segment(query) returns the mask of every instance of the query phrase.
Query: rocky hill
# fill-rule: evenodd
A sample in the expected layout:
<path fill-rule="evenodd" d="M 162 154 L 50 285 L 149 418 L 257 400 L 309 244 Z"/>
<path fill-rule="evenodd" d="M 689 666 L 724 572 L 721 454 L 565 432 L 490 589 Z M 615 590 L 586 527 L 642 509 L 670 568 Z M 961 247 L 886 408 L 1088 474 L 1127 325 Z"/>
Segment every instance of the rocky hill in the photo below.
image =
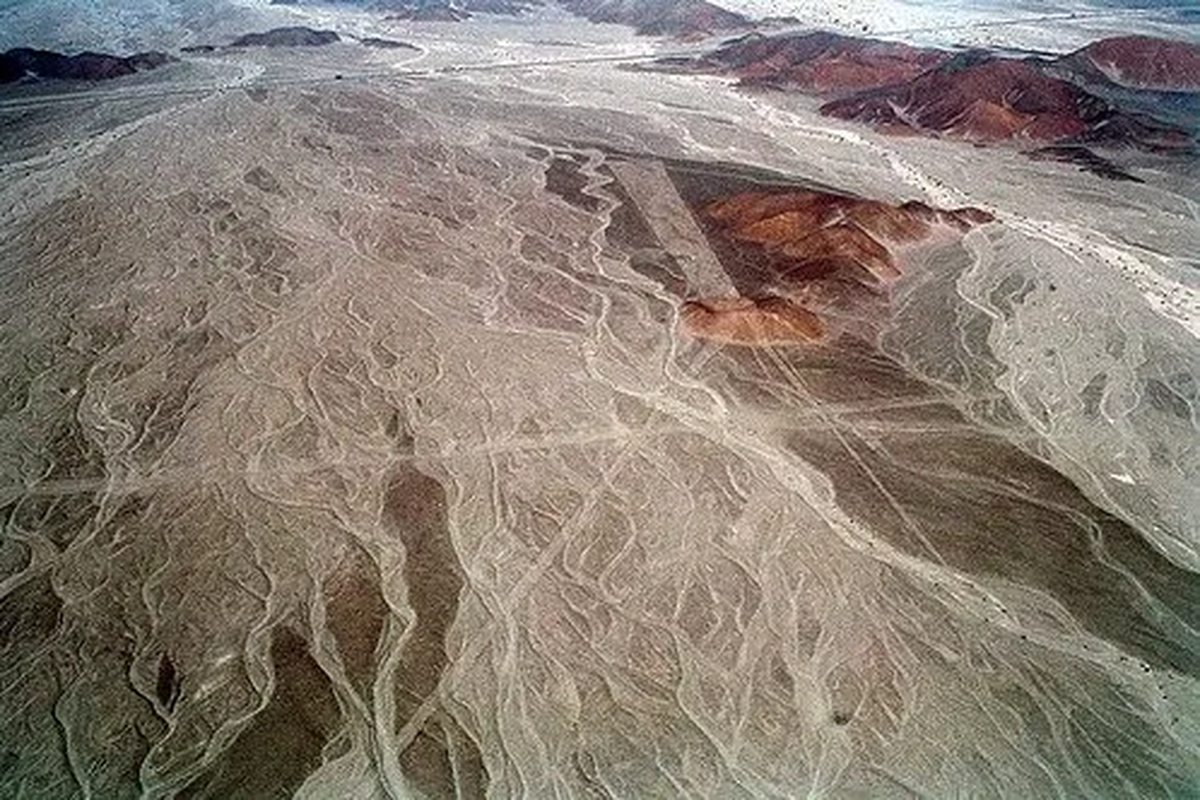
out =
<path fill-rule="evenodd" d="M 125 57 L 102 53 L 86 52 L 75 55 L 67 55 L 53 51 L 25 48 L 14 48 L 0 55 L 0 83 L 11 83 L 27 77 L 42 79 L 83 80 L 93 81 L 110 79 L 160 67 L 176 60 L 167 54 L 154 51 L 135 54 Z"/>

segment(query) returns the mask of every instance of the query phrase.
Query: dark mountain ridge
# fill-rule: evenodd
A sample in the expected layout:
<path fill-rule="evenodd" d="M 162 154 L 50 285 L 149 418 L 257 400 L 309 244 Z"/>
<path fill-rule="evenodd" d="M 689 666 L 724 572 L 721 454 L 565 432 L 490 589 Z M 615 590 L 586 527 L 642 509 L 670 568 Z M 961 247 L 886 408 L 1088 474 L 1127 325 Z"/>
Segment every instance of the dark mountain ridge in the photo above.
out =
<path fill-rule="evenodd" d="M 52 51 L 27 48 L 14 48 L 0 55 L 0 84 L 15 82 L 24 78 L 97 81 L 110 79 L 158 68 L 176 60 L 167 54 L 155 51 L 139 53 L 126 57 L 94 52 L 85 52 L 74 55 L 68 55 Z"/>
<path fill-rule="evenodd" d="M 276 28 L 260 33 L 248 33 L 238 37 L 229 45 L 233 47 L 277 47 L 322 46 L 338 42 L 340 38 L 336 32 L 327 30 L 316 30 L 301 26 L 289 26 Z"/>

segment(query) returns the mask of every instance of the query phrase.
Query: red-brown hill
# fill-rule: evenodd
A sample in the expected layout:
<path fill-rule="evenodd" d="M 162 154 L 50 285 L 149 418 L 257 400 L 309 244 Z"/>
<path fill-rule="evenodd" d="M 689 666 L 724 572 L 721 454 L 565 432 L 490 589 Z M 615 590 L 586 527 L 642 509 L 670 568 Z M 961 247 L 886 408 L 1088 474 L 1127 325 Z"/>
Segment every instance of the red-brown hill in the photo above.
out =
<path fill-rule="evenodd" d="M 704 205 L 696 214 L 709 233 L 750 252 L 756 262 L 765 266 L 751 286 L 743 286 L 742 296 L 733 298 L 703 298 L 685 303 L 681 312 L 686 327 L 694 336 L 732 343 L 760 345 L 819 340 L 829 327 L 819 312 L 805 306 L 806 299 L 819 293 L 820 284 L 836 282 L 858 286 L 873 294 L 903 274 L 896 250 L 931 237 L 940 228 L 954 236 L 993 218 L 975 207 L 943 211 L 915 201 L 894 205 L 880 201 L 816 191 L 744 191 Z"/>
<path fill-rule="evenodd" d="M 1067 141 L 1115 146 L 1131 146 L 1150 151 L 1184 150 L 1192 145 L 1188 132 L 1143 116 L 1124 113 L 1073 83 L 1047 75 L 1032 62 L 967 53 L 904 84 L 884 87 L 826 103 L 820 111 L 830 116 L 867 123 L 885 132 L 933 134 L 984 143 L 1015 142 L 1049 143 Z"/>
<path fill-rule="evenodd" d="M 948 60 L 951 55 L 943 51 L 872 39 L 851 37 L 827 32 L 786 34 L 770 37 L 753 34 L 728 43 L 698 61 L 697 68 L 737 76 L 747 85 L 768 86 L 824 94 L 858 90 L 906 82 Z"/>
<path fill-rule="evenodd" d="M 1200 92 L 1200 46 L 1192 43 L 1146 36 L 1132 35 L 1098 40 L 1062 59 L 1073 66 L 1090 67 L 1115 83 L 1129 88 L 1168 91 Z"/>

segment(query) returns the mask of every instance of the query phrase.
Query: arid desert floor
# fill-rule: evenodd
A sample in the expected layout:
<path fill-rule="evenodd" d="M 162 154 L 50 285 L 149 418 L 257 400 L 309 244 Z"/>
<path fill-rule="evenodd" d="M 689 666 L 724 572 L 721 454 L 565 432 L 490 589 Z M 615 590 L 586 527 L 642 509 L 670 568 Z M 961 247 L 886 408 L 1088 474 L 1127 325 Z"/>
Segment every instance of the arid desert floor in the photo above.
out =
<path fill-rule="evenodd" d="M 514 45 L 500 22 L 489 45 L 434 26 L 412 38 L 428 52 L 368 52 L 350 41 L 314 54 L 280 50 L 204 56 L 95 90 L 7 93 L 0 106 L 0 795 L 32 797 L 1189 797 L 1200 782 L 1200 453 L 1197 436 L 1200 312 L 1196 172 L 1145 169 L 1145 184 L 1120 184 L 1007 151 L 922 139 L 892 139 L 819 115 L 805 99 L 734 91 L 725 80 L 630 70 L 645 41 L 558 18 Z M 864 201 L 876 222 L 848 260 L 800 274 L 754 268 L 769 237 L 750 201 L 786 196 L 792 226 L 828 195 Z M 983 212 L 958 228 L 945 215 L 901 237 L 903 203 Z M 580 56 L 554 41 L 591 41 Z"/>

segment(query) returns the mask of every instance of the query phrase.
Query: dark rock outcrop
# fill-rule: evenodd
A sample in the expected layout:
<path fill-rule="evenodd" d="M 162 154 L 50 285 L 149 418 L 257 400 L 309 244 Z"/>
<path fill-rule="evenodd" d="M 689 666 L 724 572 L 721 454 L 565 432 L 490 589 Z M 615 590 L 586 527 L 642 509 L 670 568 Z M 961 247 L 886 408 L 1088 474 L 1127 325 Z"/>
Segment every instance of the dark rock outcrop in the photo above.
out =
<path fill-rule="evenodd" d="M 17 58 L 11 57 L 9 53 L 0 54 L 0 84 L 15 82 L 26 75 L 26 71 L 19 60 Z"/>
<path fill-rule="evenodd" d="M 51 51 L 25 48 L 15 48 L 0 55 L 0 83 L 13 82 L 27 76 L 46 79 L 81 80 L 97 81 L 105 80 L 154 69 L 175 61 L 171 56 L 160 52 L 146 52 L 124 57 L 101 53 L 86 52 L 71 56 Z"/>
<path fill-rule="evenodd" d="M 1098 155 L 1086 147 L 1079 145 L 1052 145 L 1028 151 L 1027 155 L 1032 159 L 1042 161 L 1055 161 L 1077 165 L 1083 171 L 1109 179 L 1135 182 L 1139 183 L 1144 182 L 1122 169 L 1112 162 Z"/>
<path fill-rule="evenodd" d="M 366 37 L 359 40 L 363 46 L 379 49 L 395 49 L 418 50 L 419 48 L 411 44 L 405 42 L 375 37 Z"/>
<path fill-rule="evenodd" d="M 333 31 L 323 30 L 316 30 L 301 26 L 287 26 L 273 29 L 259 33 L 250 33 L 240 36 L 231 43 L 230 47 L 277 47 L 322 46 L 340 41 L 339 35 Z"/>

